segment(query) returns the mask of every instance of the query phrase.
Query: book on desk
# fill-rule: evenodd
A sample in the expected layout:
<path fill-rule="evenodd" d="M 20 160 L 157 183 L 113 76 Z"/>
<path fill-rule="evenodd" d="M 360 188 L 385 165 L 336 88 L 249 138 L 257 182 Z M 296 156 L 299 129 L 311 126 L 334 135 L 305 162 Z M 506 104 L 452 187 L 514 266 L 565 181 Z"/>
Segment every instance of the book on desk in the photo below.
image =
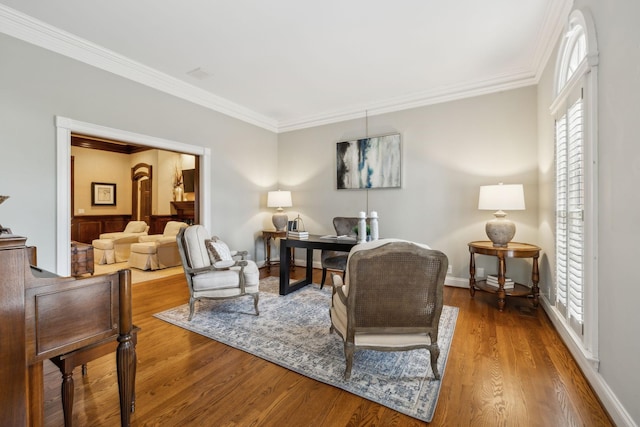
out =
<path fill-rule="evenodd" d="M 287 236 L 288 238 L 299 239 L 308 239 L 309 237 L 309 233 L 305 231 L 289 231 L 287 232 Z"/>

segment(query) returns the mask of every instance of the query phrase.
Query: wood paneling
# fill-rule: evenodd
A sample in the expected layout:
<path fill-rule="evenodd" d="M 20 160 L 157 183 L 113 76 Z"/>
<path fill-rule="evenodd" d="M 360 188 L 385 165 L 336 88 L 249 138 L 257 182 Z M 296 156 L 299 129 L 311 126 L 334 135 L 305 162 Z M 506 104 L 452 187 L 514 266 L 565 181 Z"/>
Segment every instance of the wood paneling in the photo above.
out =
<path fill-rule="evenodd" d="M 75 216 L 71 222 L 71 240 L 83 243 L 91 244 L 94 239 L 98 239 L 100 234 L 105 233 L 123 231 L 132 216 L 128 215 L 88 215 L 86 216 Z"/>

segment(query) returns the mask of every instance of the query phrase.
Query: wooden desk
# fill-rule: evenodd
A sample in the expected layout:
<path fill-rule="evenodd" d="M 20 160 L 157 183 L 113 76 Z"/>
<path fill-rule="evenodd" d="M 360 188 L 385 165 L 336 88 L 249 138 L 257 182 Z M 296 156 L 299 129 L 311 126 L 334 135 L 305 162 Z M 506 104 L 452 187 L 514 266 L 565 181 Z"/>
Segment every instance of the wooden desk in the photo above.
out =
<path fill-rule="evenodd" d="M 286 230 L 281 231 L 273 230 L 263 230 L 262 232 L 265 248 L 265 253 L 266 255 L 265 266 L 269 272 L 271 265 L 271 249 L 270 242 L 273 238 L 274 241 L 277 238 L 285 238 L 287 234 Z M 295 269 L 295 261 L 293 251 L 292 253 L 290 263 L 291 270 Z"/>
<path fill-rule="evenodd" d="M 534 308 L 538 306 L 539 298 L 539 274 L 538 259 L 540 254 L 541 248 L 534 245 L 523 243 L 511 242 L 505 247 L 494 247 L 492 241 L 476 241 L 468 243 L 470 254 L 470 272 L 469 287 L 471 297 L 474 297 L 476 288 L 489 292 L 498 294 L 498 305 L 499 311 L 503 311 L 506 303 L 506 296 L 532 296 Z M 516 282 L 513 289 L 504 289 L 506 269 L 506 258 L 533 258 L 532 275 L 532 289 Z M 498 258 L 498 287 L 497 289 L 487 285 L 486 280 L 475 280 L 475 254 L 493 256 Z"/>
<path fill-rule="evenodd" d="M 279 295 L 285 295 L 312 283 L 313 265 L 313 250 L 330 250 L 348 252 L 356 245 L 356 240 L 322 238 L 320 235 L 310 235 L 308 239 L 297 239 L 287 238 L 281 239 L 280 250 L 280 257 L 281 261 L 280 268 Z M 292 252 L 292 248 L 302 248 L 306 249 L 306 278 L 291 284 L 289 282 L 290 276 L 289 261 Z"/>

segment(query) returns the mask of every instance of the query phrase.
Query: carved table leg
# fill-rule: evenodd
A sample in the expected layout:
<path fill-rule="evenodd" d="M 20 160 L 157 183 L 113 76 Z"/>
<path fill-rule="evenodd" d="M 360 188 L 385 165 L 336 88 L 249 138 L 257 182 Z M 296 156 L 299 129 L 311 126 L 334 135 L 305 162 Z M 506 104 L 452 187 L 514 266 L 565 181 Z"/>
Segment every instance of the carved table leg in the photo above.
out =
<path fill-rule="evenodd" d="M 506 266 L 505 260 L 503 257 L 499 257 L 498 260 L 499 264 L 498 273 L 498 289 L 497 293 L 498 297 L 498 305 L 499 311 L 503 311 L 506 304 L 506 293 L 504 287 L 505 280 Z"/>
<path fill-rule="evenodd" d="M 538 256 L 533 257 L 532 276 L 532 285 L 533 303 L 534 307 L 538 308 L 539 300 L 539 285 L 538 287 L 539 278 Z"/>
<path fill-rule="evenodd" d="M 475 294 L 475 259 L 474 254 L 472 251 L 470 254 L 470 271 L 469 286 L 470 296 L 473 298 Z"/>
<path fill-rule="evenodd" d="M 270 263 L 271 253 L 271 248 L 270 243 L 271 239 L 271 235 L 269 235 L 264 238 L 265 246 L 266 260 L 265 265 L 268 271 L 270 272 L 271 262 Z"/>

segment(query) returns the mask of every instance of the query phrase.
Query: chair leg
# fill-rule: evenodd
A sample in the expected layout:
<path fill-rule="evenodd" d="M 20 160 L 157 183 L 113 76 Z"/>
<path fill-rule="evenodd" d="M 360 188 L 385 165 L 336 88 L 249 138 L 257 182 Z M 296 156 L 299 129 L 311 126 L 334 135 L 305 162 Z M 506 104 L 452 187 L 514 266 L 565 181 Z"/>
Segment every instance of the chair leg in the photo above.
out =
<path fill-rule="evenodd" d="M 254 303 L 254 307 L 257 317 L 259 314 L 258 304 L 259 300 L 259 295 L 260 294 L 257 293 L 253 294 Z"/>
<path fill-rule="evenodd" d="M 346 367 L 344 375 L 344 379 L 347 380 L 350 378 L 352 368 L 354 352 L 355 348 L 354 344 L 349 343 L 345 342 L 344 347 L 346 363 Z"/>
<path fill-rule="evenodd" d="M 327 270 L 328 269 L 324 268 L 322 270 L 322 277 L 320 289 L 322 289 L 324 285 L 326 278 Z"/>
<path fill-rule="evenodd" d="M 191 321 L 194 314 L 194 310 L 195 300 L 193 297 L 190 297 L 189 303 L 190 309 L 190 313 L 188 319 L 188 321 Z"/>
<path fill-rule="evenodd" d="M 437 343 L 433 343 L 429 348 L 430 355 L 431 361 L 431 365 L 432 371 L 436 380 L 440 380 L 441 378 L 440 374 L 437 367 L 437 362 L 439 357 L 440 351 L 439 347 Z"/>

